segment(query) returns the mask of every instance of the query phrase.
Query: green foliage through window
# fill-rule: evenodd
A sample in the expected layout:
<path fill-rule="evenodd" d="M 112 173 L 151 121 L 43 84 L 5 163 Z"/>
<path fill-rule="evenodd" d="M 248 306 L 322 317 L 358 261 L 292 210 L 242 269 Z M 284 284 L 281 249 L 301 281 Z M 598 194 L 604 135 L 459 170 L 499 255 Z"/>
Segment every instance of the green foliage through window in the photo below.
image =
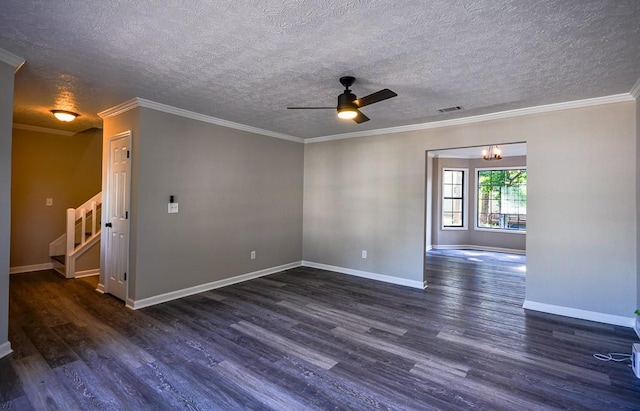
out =
<path fill-rule="evenodd" d="M 520 231 L 526 231 L 527 169 L 492 169 L 490 170 L 479 170 L 477 175 L 478 191 L 478 205 L 477 224 L 478 228 L 498 229 Z"/>

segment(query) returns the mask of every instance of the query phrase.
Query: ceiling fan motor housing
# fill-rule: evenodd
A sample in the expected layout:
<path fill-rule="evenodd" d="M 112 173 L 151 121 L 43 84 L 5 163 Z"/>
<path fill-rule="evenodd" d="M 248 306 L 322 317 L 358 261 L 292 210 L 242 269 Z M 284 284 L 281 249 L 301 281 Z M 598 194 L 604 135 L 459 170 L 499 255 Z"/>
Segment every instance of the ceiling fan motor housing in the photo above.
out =
<path fill-rule="evenodd" d="M 355 104 L 353 103 L 356 99 L 356 96 L 349 90 L 345 90 L 344 93 L 340 94 L 338 97 L 338 105 L 337 110 L 339 113 L 343 109 L 349 108 L 350 109 L 355 109 L 357 108 Z"/>

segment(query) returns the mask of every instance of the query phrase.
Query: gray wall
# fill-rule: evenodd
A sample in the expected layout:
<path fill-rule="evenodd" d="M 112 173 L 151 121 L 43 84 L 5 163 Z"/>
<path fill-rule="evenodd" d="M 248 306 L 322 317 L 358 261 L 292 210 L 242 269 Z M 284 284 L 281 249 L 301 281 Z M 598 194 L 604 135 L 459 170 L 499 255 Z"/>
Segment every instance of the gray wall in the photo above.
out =
<path fill-rule="evenodd" d="M 475 200 L 476 168 L 511 167 L 515 166 L 526 167 L 526 156 L 517 156 L 489 162 L 481 159 L 468 159 L 436 157 L 432 159 L 434 164 L 432 181 L 434 181 L 432 195 L 428 197 L 432 203 L 433 210 L 430 221 L 427 221 L 427 228 L 432 230 L 432 246 L 438 246 L 461 245 L 522 251 L 526 250 L 526 234 L 520 233 L 491 232 L 475 229 L 474 216 L 477 207 Z M 468 189 L 467 230 L 442 230 L 441 211 L 442 203 L 440 199 L 441 193 L 441 172 L 442 168 L 468 168 Z"/>
<path fill-rule="evenodd" d="M 302 255 L 303 144 L 272 138 L 189 119 L 145 108 L 139 108 L 112 119 L 105 119 L 105 137 L 133 128 L 133 153 L 131 223 L 131 281 L 129 297 L 136 300 L 299 261 Z M 167 214 L 169 195 L 174 195 L 180 210 L 178 214 Z M 257 258 L 250 260 L 251 250 L 256 250 Z"/>
<path fill-rule="evenodd" d="M 425 233 L 424 227 L 425 207 L 425 149 L 421 139 L 407 133 L 388 136 L 374 136 L 317 143 L 305 144 L 304 237 L 304 261 L 330 265 L 385 275 L 422 283 L 423 279 L 422 271 Z M 361 259 L 361 250 L 367 250 L 367 259 Z"/>
<path fill-rule="evenodd" d="M 0 61 L 0 346 L 8 343 L 8 315 L 9 293 L 9 267 L 10 245 L 11 201 L 11 160 L 13 104 L 14 74 L 14 67 Z"/>
<path fill-rule="evenodd" d="M 528 144 L 528 208 L 530 224 L 527 241 L 527 300 L 542 303 L 628 317 L 632 315 L 637 297 L 633 284 L 637 283 L 636 235 L 637 223 L 635 208 L 636 198 L 635 154 L 636 136 L 634 127 L 635 102 L 572 110 L 552 115 L 539 116 L 542 121 L 530 125 L 538 136 Z M 605 153 L 612 153 L 614 158 L 607 160 Z M 576 184 L 563 184 L 566 180 Z"/>
<path fill-rule="evenodd" d="M 439 149 L 526 141 L 528 170 L 527 300 L 534 302 L 620 316 L 629 317 L 637 302 L 636 219 L 636 152 L 635 103 L 629 102 L 568 110 L 419 131 L 324 142 L 305 145 L 304 260 L 419 281 L 423 280 L 423 258 L 425 246 L 425 151 Z M 360 259 L 361 249 L 369 249 L 369 259 Z M 606 155 L 615 152 L 615 161 L 610 161 Z"/>

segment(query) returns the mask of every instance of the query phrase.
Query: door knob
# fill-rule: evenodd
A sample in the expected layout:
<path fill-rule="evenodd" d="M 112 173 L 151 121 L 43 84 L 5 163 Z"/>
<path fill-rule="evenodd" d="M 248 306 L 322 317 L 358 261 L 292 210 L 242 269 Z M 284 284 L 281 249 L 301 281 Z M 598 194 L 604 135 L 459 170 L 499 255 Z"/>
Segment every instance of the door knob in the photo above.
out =
<path fill-rule="evenodd" d="M 111 228 L 112 227 L 112 223 L 109 222 L 105 224 L 105 227 Z"/>

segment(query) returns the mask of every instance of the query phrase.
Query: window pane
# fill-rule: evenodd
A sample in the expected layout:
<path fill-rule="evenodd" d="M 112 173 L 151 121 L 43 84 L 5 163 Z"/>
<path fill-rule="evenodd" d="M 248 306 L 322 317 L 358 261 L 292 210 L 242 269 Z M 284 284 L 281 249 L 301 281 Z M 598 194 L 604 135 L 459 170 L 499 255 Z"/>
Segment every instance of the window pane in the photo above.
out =
<path fill-rule="evenodd" d="M 453 186 L 449 184 L 445 184 L 443 188 L 444 191 L 443 194 L 445 198 L 450 197 L 452 197 Z"/>
<path fill-rule="evenodd" d="M 513 230 L 526 230 L 526 182 L 527 174 L 525 169 L 506 169 L 502 170 L 484 170 L 478 171 L 478 210 L 478 227 L 487 228 L 495 228 Z"/>
<path fill-rule="evenodd" d="M 463 223 L 464 217 L 463 213 L 464 191 L 464 170 L 443 170 L 442 199 L 442 224 L 446 227 L 463 227 Z"/>
<path fill-rule="evenodd" d="M 453 225 L 453 214 L 451 213 L 443 213 L 443 225 L 445 226 L 449 226 Z"/>

